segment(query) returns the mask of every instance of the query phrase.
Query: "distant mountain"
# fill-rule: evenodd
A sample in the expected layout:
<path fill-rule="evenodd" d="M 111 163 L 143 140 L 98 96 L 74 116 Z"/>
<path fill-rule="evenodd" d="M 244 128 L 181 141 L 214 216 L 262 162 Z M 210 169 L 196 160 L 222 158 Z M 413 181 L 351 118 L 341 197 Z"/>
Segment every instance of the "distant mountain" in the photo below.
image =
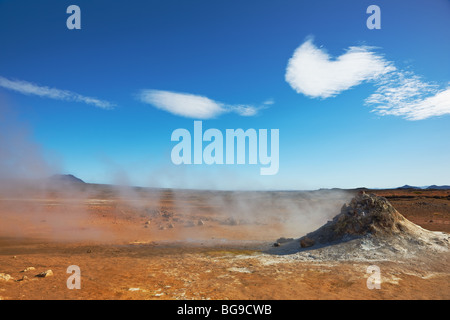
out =
<path fill-rule="evenodd" d="M 450 186 L 448 185 L 438 186 L 436 185 L 432 185 L 426 188 L 427 189 L 432 189 L 443 190 L 450 189 Z"/>
<path fill-rule="evenodd" d="M 412 186 L 408 185 L 404 185 L 404 186 L 396 188 L 399 189 L 423 189 L 420 187 Z"/>
<path fill-rule="evenodd" d="M 70 174 L 57 174 L 52 176 L 51 176 L 49 180 L 53 183 L 64 184 L 84 184 L 86 183 L 82 180 Z"/>
<path fill-rule="evenodd" d="M 420 187 L 407 185 L 404 185 L 404 186 L 396 188 L 397 189 L 416 189 L 420 190 L 427 189 L 444 190 L 446 190 L 450 189 L 450 186 L 448 185 L 436 186 L 438 185 L 424 186 Z"/>

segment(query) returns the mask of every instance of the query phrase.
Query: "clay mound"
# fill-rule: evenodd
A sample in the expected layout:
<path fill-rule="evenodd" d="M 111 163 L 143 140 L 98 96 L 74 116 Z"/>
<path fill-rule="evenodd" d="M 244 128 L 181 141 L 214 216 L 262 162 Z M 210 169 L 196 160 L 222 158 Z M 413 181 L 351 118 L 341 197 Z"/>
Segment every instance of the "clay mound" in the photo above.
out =
<path fill-rule="evenodd" d="M 351 201 L 349 205 L 344 204 L 340 213 L 322 227 L 300 239 L 301 247 L 308 247 L 318 243 L 325 243 L 361 237 L 369 234 L 378 237 L 382 237 L 414 233 L 414 228 L 421 228 L 414 224 L 401 215 L 388 201 L 386 198 L 360 192 Z"/>
<path fill-rule="evenodd" d="M 340 213 L 317 230 L 302 237 L 298 241 L 293 241 L 275 248 L 268 249 L 267 253 L 284 255 L 297 254 L 294 259 L 323 260 L 377 260 L 409 258 L 420 256 L 429 258 L 449 251 L 450 236 L 445 233 L 426 230 L 408 220 L 403 216 L 390 204 L 386 198 L 360 192 L 351 201 L 348 205 L 344 204 Z"/>

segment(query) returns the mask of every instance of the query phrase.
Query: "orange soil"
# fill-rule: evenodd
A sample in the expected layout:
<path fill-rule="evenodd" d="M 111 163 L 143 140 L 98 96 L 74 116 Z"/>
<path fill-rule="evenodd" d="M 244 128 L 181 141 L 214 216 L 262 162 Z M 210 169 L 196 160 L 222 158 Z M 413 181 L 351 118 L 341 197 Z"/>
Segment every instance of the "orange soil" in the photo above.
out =
<path fill-rule="evenodd" d="M 150 210 L 136 209 L 127 202 L 111 197 L 81 202 L 52 197 L 41 200 L 7 199 L 0 200 L 0 273 L 10 274 L 14 279 L 0 282 L 0 299 L 450 299 L 449 261 L 430 262 L 428 266 L 391 262 L 376 262 L 382 272 L 381 290 L 368 290 L 366 284 L 368 262 L 339 262 L 319 263 L 288 260 L 261 254 L 261 250 L 283 234 L 287 230 L 280 220 L 274 223 L 243 223 L 234 225 L 221 213 L 195 199 L 190 202 L 190 212 L 182 212 L 168 200 L 160 200 L 154 204 L 154 208 L 164 208 L 166 215 Z M 450 191 L 423 191 L 419 194 L 408 191 L 381 190 L 374 193 L 388 197 L 396 209 L 410 220 L 428 229 L 449 232 L 450 220 Z M 66 272 L 69 265 L 78 265 L 81 269 L 82 289 L 78 290 L 67 290 L 66 281 L 69 276 Z M 47 278 L 33 277 L 38 273 L 50 269 L 55 274 Z M 19 272 L 28 267 L 35 267 L 35 271 Z M 25 275 L 29 280 L 18 281 Z M 205 225 L 197 225 L 200 219 Z"/>

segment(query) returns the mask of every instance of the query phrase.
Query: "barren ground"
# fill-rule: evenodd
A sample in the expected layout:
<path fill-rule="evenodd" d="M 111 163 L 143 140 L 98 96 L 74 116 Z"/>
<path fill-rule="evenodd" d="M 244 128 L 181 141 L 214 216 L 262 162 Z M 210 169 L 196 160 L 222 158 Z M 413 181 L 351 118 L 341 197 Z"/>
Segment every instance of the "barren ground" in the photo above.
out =
<path fill-rule="evenodd" d="M 242 196 L 245 201 L 259 204 L 243 208 L 241 203 L 230 205 L 233 209 L 231 213 L 225 209 L 231 198 L 221 197 L 222 203 L 209 201 L 216 194 L 209 192 L 186 192 L 176 195 L 171 191 L 158 191 L 158 196 L 148 196 L 142 191 L 137 202 L 134 195 L 128 198 L 97 188 L 95 192 L 83 197 L 62 194 L 57 192 L 0 196 L 0 272 L 12 276 L 8 281 L 0 280 L 0 299 L 450 299 L 450 264 L 448 253 L 435 261 L 412 260 L 402 261 L 300 261 L 264 252 L 281 236 L 298 238 L 324 223 L 326 219 L 338 214 L 343 202 L 337 196 L 324 211 L 333 211 L 316 220 L 310 213 L 299 217 L 286 212 L 287 206 L 279 207 L 277 200 L 289 199 L 289 203 L 316 209 L 321 199 L 309 199 L 295 202 L 302 193 L 253 193 Z M 409 220 L 429 230 L 450 232 L 450 190 L 375 190 L 376 194 L 387 197 L 394 207 Z M 380 290 L 368 290 L 366 284 L 368 266 L 375 264 L 381 268 L 382 281 Z M 81 290 L 68 290 L 66 284 L 69 275 L 65 271 L 72 264 L 81 268 Z M 49 269 L 53 271 L 53 276 L 41 279 L 34 275 Z M 260 210 L 257 215 L 243 215 L 239 210 Z M 20 272 L 29 267 L 35 267 L 32 271 Z"/>

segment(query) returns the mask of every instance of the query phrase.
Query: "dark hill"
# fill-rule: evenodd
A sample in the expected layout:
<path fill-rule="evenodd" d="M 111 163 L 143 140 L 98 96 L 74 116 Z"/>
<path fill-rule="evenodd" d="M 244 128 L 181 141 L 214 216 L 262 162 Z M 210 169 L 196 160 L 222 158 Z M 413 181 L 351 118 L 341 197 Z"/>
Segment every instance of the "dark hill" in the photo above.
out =
<path fill-rule="evenodd" d="M 57 174 L 50 177 L 50 181 L 53 183 L 64 184 L 84 184 L 86 183 L 82 180 L 70 174 Z"/>

